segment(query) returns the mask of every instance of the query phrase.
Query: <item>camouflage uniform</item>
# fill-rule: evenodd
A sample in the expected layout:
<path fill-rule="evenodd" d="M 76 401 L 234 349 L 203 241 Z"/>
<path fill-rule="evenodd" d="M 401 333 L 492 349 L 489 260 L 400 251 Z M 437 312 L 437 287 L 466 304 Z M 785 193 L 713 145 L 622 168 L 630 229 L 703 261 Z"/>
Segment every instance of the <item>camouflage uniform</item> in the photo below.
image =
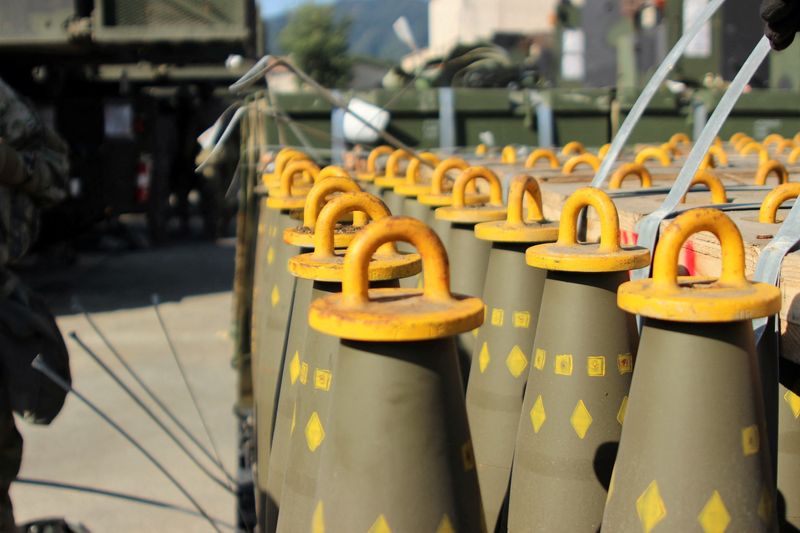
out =
<path fill-rule="evenodd" d="M 54 131 L 47 127 L 7 84 L 0 80 L 0 142 L 15 150 L 23 164 L 22 181 L 13 187 L 4 185 L 0 174 L 0 304 L 6 311 L 27 303 L 20 283 L 6 268 L 26 253 L 38 234 L 40 209 L 57 203 L 65 197 L 65 186 L 68 170 L 67 147 Z M 9 393 L 8 377 L 0 374 L 0 532 L 13 531 L 15 527 L 8 489 L 19 470 L 22 454 L 22 439 L 15 426 L 12 414 L 13 397 Z M 10 352 L 8 344 L 4 342 L 0 349 Z M 2 353 L 6 357 L 17 357 L 16 353 Z M 11 330 L 6 322 L 6 334 Z"/>

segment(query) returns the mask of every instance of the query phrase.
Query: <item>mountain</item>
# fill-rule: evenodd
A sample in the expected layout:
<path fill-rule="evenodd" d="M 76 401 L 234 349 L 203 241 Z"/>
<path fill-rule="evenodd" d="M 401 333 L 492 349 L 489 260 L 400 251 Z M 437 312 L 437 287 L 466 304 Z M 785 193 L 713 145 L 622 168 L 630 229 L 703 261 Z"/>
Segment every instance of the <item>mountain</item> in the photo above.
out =
<path fill-rule="evenodd" d="M 417 43 L 420 48 L 426 47 L 428 43 L 428 0 L 339 0 L 334 5 L 336 16 L 350 19 L 352 23 L 350 35 L 350 53 L 355 56 L 369 57 L 389 61 L 396 61 L 408 53 L 409 49 L 395 37 L 392 27 L 393 22 L 401 16 L 406 16 L 413 31 Z M 289 13 L 267 19 L 267 53 L 278 54 L 283 53 L 279 43 L 279 34 L 287 22 L 290 15 Z"/>

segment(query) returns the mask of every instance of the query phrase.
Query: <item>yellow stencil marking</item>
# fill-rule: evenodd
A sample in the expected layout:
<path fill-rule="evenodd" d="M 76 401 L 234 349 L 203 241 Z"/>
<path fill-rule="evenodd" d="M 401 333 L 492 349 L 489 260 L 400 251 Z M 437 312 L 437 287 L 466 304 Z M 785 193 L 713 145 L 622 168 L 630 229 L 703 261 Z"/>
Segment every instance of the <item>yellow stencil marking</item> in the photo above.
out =
<path fill-rule="evenodd" d="M 305 428 L 305 435 L 308 447 L 311 452 L 314 452 L 321 444 L 325 437 L 325 433 L 320 419 L 316 411 L 314 411 L 311 416 Z"/>
<path fill-rule="evenodd" d="M 605 356 L 588 356 L 587 361 L 587 372 L 590 377 L 601 377 L 605 375 Z"/>
<path fill-rule="evenodd" d="M 332 374 L 331 371 L 322 369 L 315 369 L 314 374 L 314 388 L 319 390 L 328 391 L 330 390 L 332 378 Z"/>
<path fill-rule="evenodd" d="M 510 373 L 516 378 L 523 374 L 528 365 L 528 361 L 521 349 L 515 345 L 510 352 L 506 360 L 506 365 Z"/>
<path fill-rule="evenodd" d="M 572 375 L 573 367 L 573 359 L 571 354 L 560 354 L 555 356 L 555 373 L 558 375 L 563 375 L 568 376 Z"/>
<path fill-rule="evenodd" d="M 296 400 L 293 404 L 292 418 L 291 422 L 290 435 L 293 435 L 296 425 Z"/>
<path fill-rule="evenodd" d="M 800 418 L 800 397 L 793 392 L 788 390 L 784 396 L 784 400 L 786 401 L 790 408 L 795 418 L 796 419 Z"/>
<path fill-rule="evenodd" d="M 312 519 L 312 528 L 311 526 L 312 533 L 325 533 L 323 504 L 321 500 L 320 500 L 317 505 L 313 514 Z"/>
<path fill-rule="evenodd" d="M 471 333 L 474 338 L 477 338 L 479 330 L 479 328 L 476 328 L 472 330 Z"/>
<path fill-rule="evenodd" d="M 436 530 L 436 533 L 455 533 L 455 529 L 453 527 L 448 515 L 444 513 L 444 515 Z"/>
<path fill-rule="evenodd" d="M 530 417 L 534 431 L 537 435 L 539 431 L 546 419 L 546 413 L 543 404 L 542 396 L 539 394 L 530 412 Z"/>
<path fill-rule="evenodd" d="M 747 456 L 755 454 L 759 451 L 760 445 L 758 426 L 752 425 L 742 429 L 742 447 L 744 455 Z"/>
<path fill-rule="evenodd" d="M 760 498 L 757 512 L 762 521 L 767 524 L 771 523 L 772 506 L 772 502 L 771 493 L 767 488 L 768 487 L 763 487 Z"/>
<path fill-rule="evenodd" d="M 538 348 L 535 350 L 534 361 L 534 367 L 538 370 L 543 370 L 545 366 L 546 358 L 546 354 L 545 350 Z"/>
<path fill-rule="evenodd" d="M 593 421 L 591 415 L 582 400 L 579 400 L 570 418 L 570 422 L 577 435 L 582 439 L 584 438 Z"/>
<path fill-rule="evenodd" d="M 463 444 L 461 448 L 462 456 L 462 461 L 464 466 L 464 470 L 468 471 L 472 470 L 475 466 L 474 451 L 470 440 Z"/>
<path fill-rule="evenodd" d="M 513 324 L 515 328 L 530 328 L 531 317 L 530 313 L 526 311 L 517 311 L 513 313 Z"/>
<path fill-rule="evenodd" d="M 391 529 L 386 519 L 382 513 L 376 520 L 373 524 L 368 531 L 368 533 L 391 533 Z"/>
<path fill-rule="evenodd" d="M 650 533 L 653 529 L 659 523 L 666 517 L 667 511 L 662 498 L 656 481 L 654 479 L 636 501 L 636 506 L 638 517 L 643 528 L 644 533 Z"/>
<path fill-rule="evenodd" d="M 723 533 L 727 528 L 731 520 L 730 516 L 718 491 L 714 490 L 711 496 L 700 513 L 698 519 L 704 532 L 707 533 Z"/>
<path fill-rule="evenodd" d="M 624 375 L 633 371 L 633 356 L 630 354 L 619 354 L 617 358 L 617 365 L 620 375 Z"/>
<path fill-rule="evenodd" d="M 280 292 L 277 286 L 278 285 L 275 285 L 272 290 L 271 295 L 271 303 L 273 308 L 277 306 L 280 301 Z"/>
<path fill-rule="evenodd" d="M 307 384 L 309 367 L 308 363 L 304 362 L 302 362 L 300 368 L 300 381 L 303 385 Z"/>
<path fill-rule="evenodd" d="M 268 265 L 271 265 L 274 261 L 275 253 L 274 249 L 271 245 L 268 249 L 267 256 L 267 261 Z"/>
<path fill-rule="evenodd" d="M 490 361 L 490 355 L 488 350 L 488 346 L 486 342 L 484 342 L 480 351 L 478 360 L 479 364 L 480 373 L 484 373 Z"/>
<path fill-rule="evenodd" d="M 300 367 L 301 365 L 300 360 L 299 353 L 300 352 L 296 351 L 290 363 L 290 368 L 289 366 L 291 384 L 294 385 L 296 382 L 300 374 Z"/>
<path fill-rule="evenodd" d="M 498 327 L 502 326 L 504 321 L 504 310 L 499 308 L 493 308 L 491 314 L 491 324 Z"/>
<path fill-rule="evenodd" d="M 277 227 L 273 226 L 271 226 L 270 229 L 270 237 L 275 237 L 277 234 Z"/>
<path fill-rule="evenodd" d="M 620 425 L 623 425 L 627 407 L 628 399 L 627 395 L 623 397 L 619 410 L 616 418 Z"/>

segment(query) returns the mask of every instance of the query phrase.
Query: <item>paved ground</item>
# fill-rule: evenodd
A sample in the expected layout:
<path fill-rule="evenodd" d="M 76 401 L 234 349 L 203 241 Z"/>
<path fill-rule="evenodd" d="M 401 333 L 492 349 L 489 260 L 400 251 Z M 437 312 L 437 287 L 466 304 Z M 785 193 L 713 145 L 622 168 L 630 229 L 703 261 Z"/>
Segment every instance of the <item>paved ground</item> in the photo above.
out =
<path fill-rule="evenodd" d="M 69 303 L 76 295 L 122 354 L 195 434 L 203 436 L 202 426 L 184 386 L 150 304 L 151 293 L 159 293 L 163 302 L 161 310 L 172 334 L 228 472 L 234 471 L 236 426 L 232 411 L 235 377 L 230 365 L 231 346 L 227 333 L 229 327 L 234 250 L 231 240 L 215 244 L 193 243 L 107 256 L 82 255 L 77 266 L 66 271 L 32 273 L 28 278 L 51 301 L 64 335 L 74 330 L 118 372 L 123 372 L 83 317 L 72 310 Z M 34 427 L 19 421 L 25 442 L 22 476 L 85 485 L 124 492 L 190 507 L 189 502 L 136 450 L 72 396 L 60 415 L 50 427 Z M 162 461 L 211 515 L 230 523 L 234 522 L 234 497 L 207 479 L 116 385 L 70 340 L 68 344 L 75 387 L 96 403 Z M 208 524 L 193 516 L 103 497 L 45 488 L 16 485 L 11 492 L 19 522 L 49 516 L 61 516 L 83 523 L 94 532 L 172 531 L 210 531 Z"/>

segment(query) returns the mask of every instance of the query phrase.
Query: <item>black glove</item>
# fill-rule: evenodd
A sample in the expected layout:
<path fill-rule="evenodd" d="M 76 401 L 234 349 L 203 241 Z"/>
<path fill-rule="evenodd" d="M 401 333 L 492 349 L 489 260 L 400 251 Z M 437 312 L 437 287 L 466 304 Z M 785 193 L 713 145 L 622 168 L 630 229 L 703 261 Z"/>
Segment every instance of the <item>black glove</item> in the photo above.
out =
<path fill-rule="evenodd" d="M 25 178 L 25 169 L 23 160 L 20 154 L 14 149 L 8 145 L 0 142 L 0 184 L 4 185 L 15 186 L 21 184 Z"/>
<path fill-rule="evenodd" d="M 795 35 L 800 29 L 800 0 L 762 0 L 760 11 L 761 18 L 766 22 L 765 34 L 769 40 L 773 49 L 778 50 L 782 50 L 786 48 L 793 42 Z"/>

